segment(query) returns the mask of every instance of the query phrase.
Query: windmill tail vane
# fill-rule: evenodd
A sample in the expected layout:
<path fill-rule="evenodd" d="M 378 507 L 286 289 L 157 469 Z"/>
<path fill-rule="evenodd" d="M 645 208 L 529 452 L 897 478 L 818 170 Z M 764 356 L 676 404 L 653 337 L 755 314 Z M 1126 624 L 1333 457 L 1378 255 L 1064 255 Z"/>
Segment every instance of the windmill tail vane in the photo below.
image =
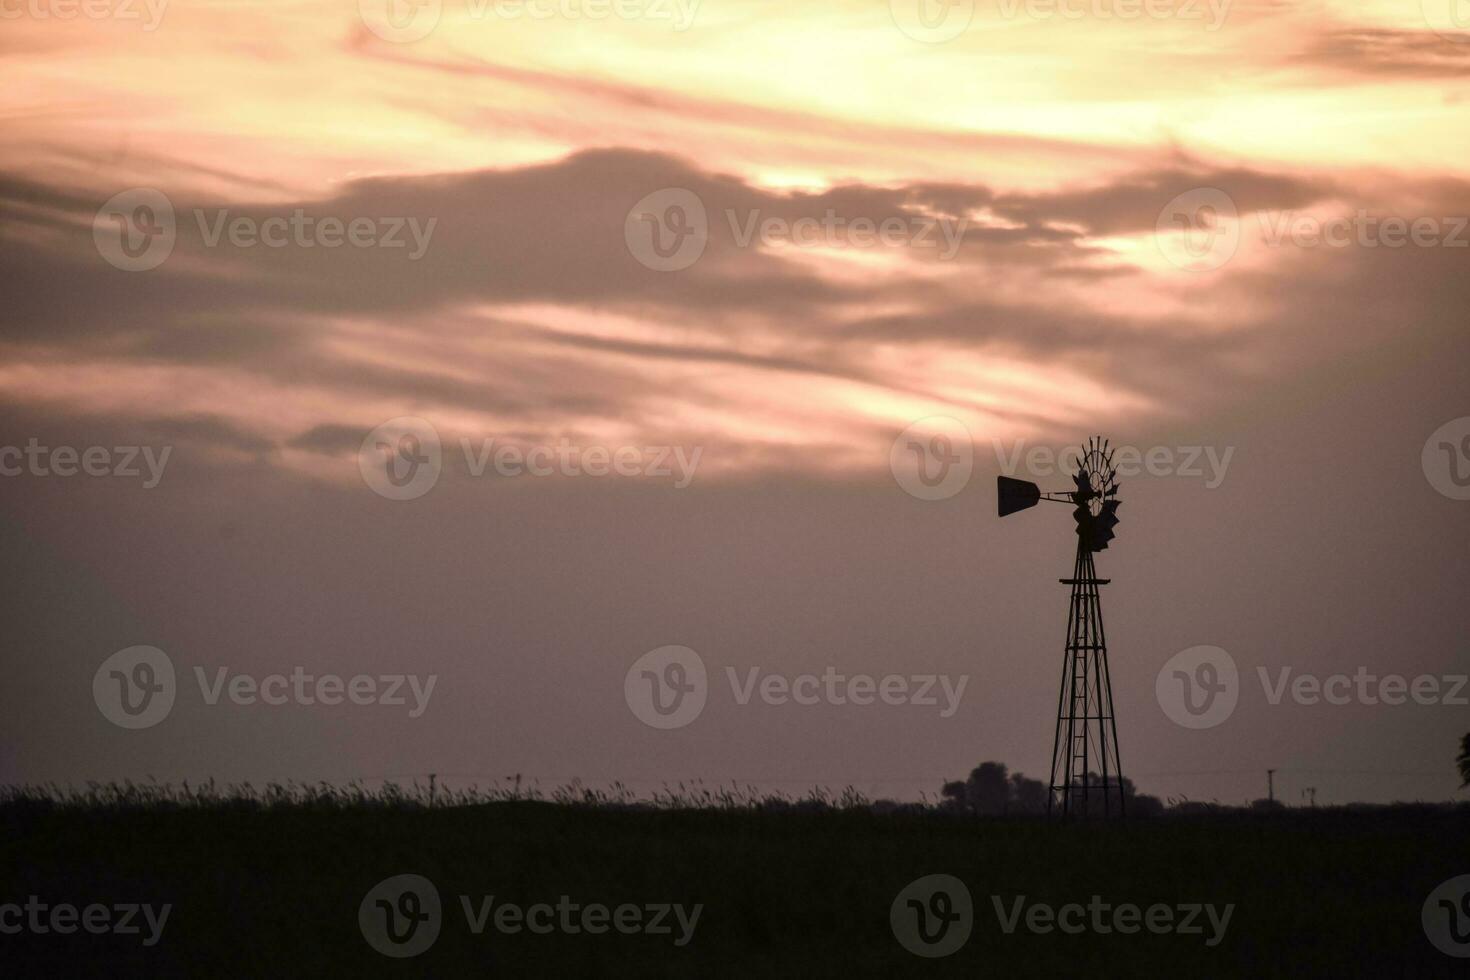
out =
<path fill-rule="evenodd" d="M 1071 590 L 1062 674 L 1053 746 L 1048 813 L 1059 812 L 1064 816 L 1123 816 L 1125 804 L 1105 635 L 1098 588 L 1112 580 L 1097 578 L 1093 555 L 1108 548 L 1118 524 L 1118 483 L 1112 450 L 1105 439 L 1092 438 L 1081 455 L 1071 490 L 1042 491 L 1036 484 L 1000 475 L 997 485 L 998 513 L 1002 518 L 1046 501 L 1071 504 L 1078 546 L 1071 577 L 1058 580 Z"/>

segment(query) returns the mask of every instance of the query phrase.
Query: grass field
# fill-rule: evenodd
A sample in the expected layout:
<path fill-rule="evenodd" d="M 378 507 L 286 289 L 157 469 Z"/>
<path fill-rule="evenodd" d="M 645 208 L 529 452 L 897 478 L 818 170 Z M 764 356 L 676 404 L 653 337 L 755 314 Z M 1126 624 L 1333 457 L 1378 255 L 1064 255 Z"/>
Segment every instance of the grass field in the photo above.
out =
<path fill-rule="evenodd" d="M 898 976 L 1352 976 L 1397 977 L 1465 976 L 1470 962 L 1440 953 L 1425 936 L 1420 909 L 1437 884 L 1470 871 L 1470 807 L 1406 806 L 1262 813 L 1223 811 L 1090 824 L 960 816 L 918 807 L 883 813 L 862 805 L 685 799 L 683 805 L 633 806 L 590 799 L 535 800 L 440 794 L 430 807 L 421 794 L 301 791 L 241 795 L 103 790 L 72 798 L 13 790 L 0 804 L 0 902 L 107 906 L 113 923 L 126 905 L 171 906 L 155 943 L 140 911 L 138 934 L 21 931 L 0 935 L 4 976 Z M 889 910 L 909 882 L 936 873 L 960 879 L 974 900 L 969 940 L 944 959 L 922 958 L 899 944 Z M 1203 932 L 1149 931 L 1068 933 L 1002 927 L 1019 905 L 1166 905 L 1179 923 L 1190 905 L 1233 906 L 1222 937 L 1200 916 Z M 413 958 L 390 958 L 372 948 L 359 921 L 360 907 L 380 880 L 404 873 L 430 880 L 441 899 L 437 939 Z M 653 927 L 657 906 L 700 907 L 692 930 L 681 930 L 673 911 L 663 917 L 669 933 L 627 931 L 588 932 L 598 918 L 557 918 L 548 934 L 529 931 L 532 905 L 638 906 L 640 922 Z M 492 912 L 511 902 L 529 918 L 471 929 L 490 895 Z"/>

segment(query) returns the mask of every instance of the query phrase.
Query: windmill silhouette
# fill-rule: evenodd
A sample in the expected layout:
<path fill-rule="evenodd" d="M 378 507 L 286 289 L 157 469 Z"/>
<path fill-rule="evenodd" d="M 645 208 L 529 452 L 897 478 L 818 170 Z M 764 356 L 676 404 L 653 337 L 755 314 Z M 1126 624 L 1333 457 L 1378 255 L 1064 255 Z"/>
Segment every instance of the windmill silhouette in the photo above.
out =
<path fill-rule="evenodd" d="M 998 511 L 1001 518 L 1044 501 L 1072 504 L 1078 540 L 1073 576 L 1058 581 L 1071 587 L 1066 644 L 1052 759 L 1048 814 L 1059 808 L 1062 815 L 1124 815 L 1124 797 L 1105 636 L 1098 588 L 1111 580 L 1097 578 L 1092 554 L 1107 548 L 1117 524 L 1118 483 L 1107 441 L 1098 438 L 1089 439 L 1070 491 L 1042 492 L 1036 484 L 1003 476 L 998 477 Z"/>

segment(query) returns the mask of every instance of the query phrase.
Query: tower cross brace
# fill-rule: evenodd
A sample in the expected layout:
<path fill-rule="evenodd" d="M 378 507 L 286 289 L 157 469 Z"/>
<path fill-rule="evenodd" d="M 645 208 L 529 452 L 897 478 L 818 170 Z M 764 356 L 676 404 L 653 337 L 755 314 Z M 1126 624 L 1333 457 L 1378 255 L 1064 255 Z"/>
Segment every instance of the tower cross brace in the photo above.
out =
<path fill-rule="evenodd" d="M 1111 580 L 1096 578 L 1092 553 L 1080 536 L 1073 577 L 1059 581 L 1071 587 L 1070 607 L 1051 770 L 1048 813 L 1060 812 L 1062 816 L 1124 815 L 1124 798 L 1105 637 L 1098 588 Z"/>

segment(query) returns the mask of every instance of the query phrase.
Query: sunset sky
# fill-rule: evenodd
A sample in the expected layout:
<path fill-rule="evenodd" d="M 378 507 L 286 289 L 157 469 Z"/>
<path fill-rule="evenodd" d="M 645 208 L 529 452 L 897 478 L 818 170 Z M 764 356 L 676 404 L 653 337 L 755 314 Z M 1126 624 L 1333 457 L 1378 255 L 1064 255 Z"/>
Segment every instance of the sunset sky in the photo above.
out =
<path fill-rule="evenodd" d="M 1447 676 L 1467 670 L 1465 592 L 1470 503 L 1437 491 L 1420 460 L 1431 433 L 1470 412 L 1470 3 L 1156 0 L 869 0 L 816 3 L 725 0 L 248 2 L 0 0 L 0 251 L 4 264 L 0 445 L 173 447 L 161 481 L 20 474 L 0 481 L 8 605 L 0 780 L 349 778 L 440 772 L 654 786 L 691 777 L 800 790 L 817 783 L 908 799 L 991 758 L 1043 778 L 1049 758 L 1073 538 L 1063 510 L 994 518 L 993 478 L 1017 446 L 1062 448 L 1099 433 L 1126 447 L 1207 447 L 1231 459 L 1221 480 L 1145 473 L 1124 482 L 1119 540 L 1101 556 L 1124 767 L 1146 793 L 1237 802 L 1264 795 L 1268 766 L 1286 802 L 1451 798 L 1454 745 L 1470 724 L 1463 705 L 1269 704 L 1255 670 Z M 122 733 L 96 713 L 90 677 L 107 655 L 136 643 L 160 647 L 192 684 L 192 669 L 437 673 L 436 703 L 419 719 L 361 710 L 180 705 L 158 728 Z M 968 675 L 964 704 L 950 719 L 916 707 L 737 705 L 723 692 L 688 729 L 652 731 L 623 704 L 623 674 L 641 654 L 669 643 L 690 646 L 711 669 Z M 657 476 L 475 477 L 457 447 L 493 438 L 498 446 L 697 447 L 699 467 L 687 487 Z M 1173 654 L 1201 643 L 1228 649 L 1246 675 L 1236 715 L 1208 732 L 1176 727 L 1155 700 L 1155 675 Z M 358 455 L 370 430 L 401 415 L 430 420 L 445 448 L 444 479 L 419 500 L 389 501 L 365 486 Z M 957 421 L 973 440 L 974 476 L 948 500 L 917 500 L 889 468 L 897 434 L 934 415 Z M 296 214 L 402 228 L 403 247 L 237 244 L 224 222 L 262 228 Z M 638 240 L 643 202 L 658 211 L 677 189 L 703 208 L 708 242 L 685 268 L 659 269 Z M 155 267 L 130 271 L 108 244 L 114 199 L 131 219 L 139 188 L 168 203 L 172 250 Z M 905 228 L 894 243 L 744 239 L 742 228 L 828 216 Z M 1350 229 L 1340 245 L 1291 235 L 1310 228 Z M 1392 245 L 1391 217 L 1424 234 Z"/>

